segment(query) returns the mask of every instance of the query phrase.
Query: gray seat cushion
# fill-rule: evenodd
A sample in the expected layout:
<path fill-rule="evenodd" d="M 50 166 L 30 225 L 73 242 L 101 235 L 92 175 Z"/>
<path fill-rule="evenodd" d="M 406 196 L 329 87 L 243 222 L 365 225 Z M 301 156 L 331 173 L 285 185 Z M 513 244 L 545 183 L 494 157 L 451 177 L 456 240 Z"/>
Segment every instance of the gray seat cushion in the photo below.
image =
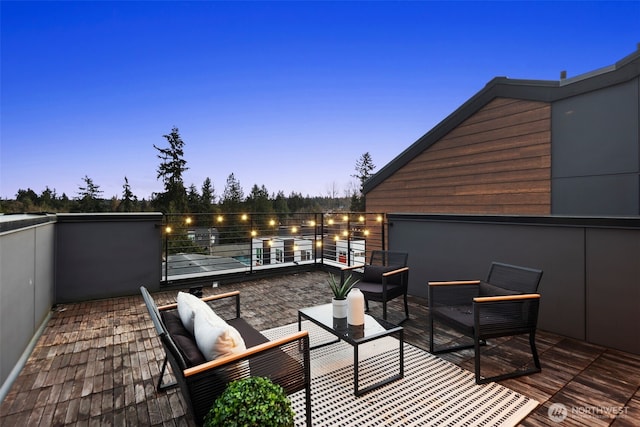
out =
<path fill-rule="evenodd" d="M 162 312 L 161 313 L 163 322 L 170 336 L 183 357 L 188 367 L 192 367 L 200 364 L 206 362 L 205 358 L 197 347 L 194 337 L 187 330 L 183 325 L 177 310 L 167 310 Z"/>
<path fill-rule="evenodd" d="M 395 265 L 384 266 L 374 265 L 366 265 L 364 268 L 364 272 L 362 282 L 377 283 L 382 283 L 382 274 L 388 272 L 396 270 L 403 267 Z M 398 274 L 387 277 L 387 284 L 401 284 L 401 276 L 402 275 Z"/>

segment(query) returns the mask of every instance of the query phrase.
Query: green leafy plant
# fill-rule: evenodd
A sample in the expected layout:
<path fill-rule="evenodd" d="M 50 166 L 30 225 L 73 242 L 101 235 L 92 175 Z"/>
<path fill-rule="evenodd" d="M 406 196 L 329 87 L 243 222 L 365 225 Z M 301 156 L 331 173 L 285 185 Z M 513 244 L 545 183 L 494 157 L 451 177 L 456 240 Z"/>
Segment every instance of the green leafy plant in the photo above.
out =
<path fill-rule="evenodd" d="M 289 427 L 294 427 L 294 414 L 291 408 L 291 404 L 282 387 L 274 383 L 266 377 L 249 377 L 231 382 L 220 396 L 216 399 L 204 421 L 206 427 L 222 426 L 227 427 L 256 427 L 260 426 Z"/>
<path fill-rule="evenodd" d="M 334 299 L 339 300 L 344 300 L 353 287 L 359 280 L 356 280 L 350 275 L 345 279 L 343 283 L 340 283 L 340 280 L 336 280 L 336 278 L 333 274 L 329 273 L 329 277 L 328 282 L 331 289 L 334 295 Z"/>

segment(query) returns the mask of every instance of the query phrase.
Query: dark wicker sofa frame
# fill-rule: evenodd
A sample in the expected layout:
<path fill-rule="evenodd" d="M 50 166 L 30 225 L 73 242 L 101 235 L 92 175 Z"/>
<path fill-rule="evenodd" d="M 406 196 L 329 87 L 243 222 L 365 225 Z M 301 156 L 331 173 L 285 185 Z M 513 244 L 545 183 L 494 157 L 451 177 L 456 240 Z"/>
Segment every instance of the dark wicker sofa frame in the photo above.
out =
<path fill-rule="evenodd" d="M 194 337 L 182 327 L 175 303 L 158 307 L 146 288 L 143 285 L 140 289 L 151 318 L 165 351 L 165 357 L 157 386 L 159 392 L 169 387 L 179 386 L 197 424 L 202 424 L 214 401 L 225 389 L 227 384 L 234 380 L 249 376 L 261 376 L 270 378 L 273 382 L 282 386 L 288 395 L 301 390 L 305 391 L 305 409 L 307 426 L 311 427 L 311 391 L 309 335 L 307 331 L 301 331 L 276 340 L 270 341 L 240 317 L 240 293 L 237 291 L 201 298 L 212 307 L 226 300 L 235 299 L 235 317 L 225 320 L 240 332 L 246 344 L 246 351 L 207 362 L 197 348 Z M 168 362 L 171 366 L 176 382 L 163 385 L 163 379 Z"/>
<path fill-rule="evenodd" d="M 475 374 L 477 385 L 540 372 L 541 368 L 535 342 L 540 296 L 536 292 L 543 273 L 541 270 L 501 263 L 493 261 L 486 281 L 475 280 L 436 282 L 428 282 L 429 323 L 430 335 L 429 347 L 432 354 L 455 351 L 468 348 L 474 348 Z M 481 369 L 480 346 L 485 344 L 487 339 L 499 337 L 519 335 L 527 334 L 535 367 L 490 377 L 481 377 Z M 437 320 L 474 339 L 472 343 L 435 350 L 434 322 Z"/>

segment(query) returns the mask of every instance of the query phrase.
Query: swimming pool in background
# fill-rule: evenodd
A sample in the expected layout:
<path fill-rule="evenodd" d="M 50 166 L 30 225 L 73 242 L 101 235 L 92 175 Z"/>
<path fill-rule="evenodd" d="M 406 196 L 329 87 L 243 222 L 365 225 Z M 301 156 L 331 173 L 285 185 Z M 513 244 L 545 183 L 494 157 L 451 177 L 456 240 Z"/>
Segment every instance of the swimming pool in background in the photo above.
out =
<path fill-rule="evenodd" d="M 232 257 L 245 265 L 249 266 L 251 262 L 251 257 L 247 255 L 241 255 Z"/>

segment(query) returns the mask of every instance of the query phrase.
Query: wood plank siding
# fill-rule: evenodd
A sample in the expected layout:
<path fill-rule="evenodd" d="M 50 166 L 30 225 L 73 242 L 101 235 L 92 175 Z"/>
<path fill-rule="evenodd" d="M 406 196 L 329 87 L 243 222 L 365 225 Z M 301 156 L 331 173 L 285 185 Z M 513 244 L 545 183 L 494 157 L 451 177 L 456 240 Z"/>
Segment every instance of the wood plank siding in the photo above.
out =
<path fill-rule="evenodd" d="M 373 212 L 456 213 L 463 214 L 534 214 L 545 215 L 551 213 L 551 107 L 549 103 L 505 98 L 497 98 L 486 105 L 366 194 L 366 211 Z"/>

